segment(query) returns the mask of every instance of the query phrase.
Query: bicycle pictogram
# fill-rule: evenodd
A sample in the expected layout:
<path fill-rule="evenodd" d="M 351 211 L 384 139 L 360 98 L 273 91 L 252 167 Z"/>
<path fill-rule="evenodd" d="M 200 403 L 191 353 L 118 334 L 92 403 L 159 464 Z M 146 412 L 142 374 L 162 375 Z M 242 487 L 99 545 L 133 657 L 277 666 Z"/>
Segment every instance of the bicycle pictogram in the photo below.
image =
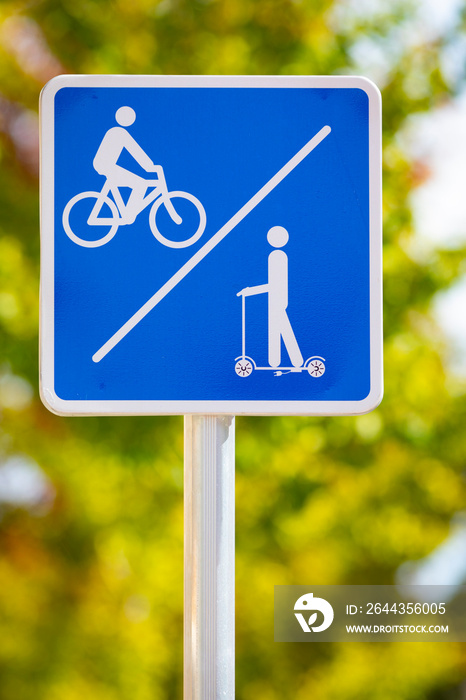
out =
<path fill-rule="evenodd" d="M 73 196 L 65 206 L 62 219 L 64 229 L 68 237 L 75 243 L 83 247 L 92 248 L 103 246 L 113 239 L 120 226 L 131 225 L 142 211 L 152 205 L 149 211 L 149 226 L 156 239 L 165 246 L 173 248 L 184 248 L 194 244 L 202 235 L 206 226 L 206 214 L 202 203 L 192 194 L 182 191 L 168 191 L 163 167 L 154 163 L 125 128 L 135 122 L 136 114 L 131 107 L 124 106 L 118 109 L 115 116 L 118 126 L 110 128 L 104 136 L 93 162 L 95 170 L 107 178 L 100 191 L 86 191 Z M 155 178 L 142 177 L 119 165 L 118 161 L 123 150 L 128 151 L 138 165 L 148 173 L 155 173 Z M 160 213 L 165 211 L 171 221 L 181 228 L 170 238 L 161 231 L 167 227 L 167 218 Z M 120 188 L 130 188 L 130 194 L 125 204 Z"/>

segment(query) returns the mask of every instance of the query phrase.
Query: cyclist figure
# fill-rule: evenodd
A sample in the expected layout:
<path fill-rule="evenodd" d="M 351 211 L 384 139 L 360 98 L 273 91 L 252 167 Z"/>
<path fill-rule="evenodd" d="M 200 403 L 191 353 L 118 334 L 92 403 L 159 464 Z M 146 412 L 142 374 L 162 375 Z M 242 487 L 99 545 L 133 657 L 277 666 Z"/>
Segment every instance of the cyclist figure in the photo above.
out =
<path fill-rule="evenodd" d="M 143 203 L 148 187 L 157 187 L 157 181 L 149 181 L 124 168 L 117 164 L 123 150 L 126 150 L 145 171 L 156 173 L 159 180 L 164 178 L 162 166 L 154 164 L 149 157 L 125 128 L 132 125 L 136 118 L 136 113 L 131 107 L 123 106 L 117 110 L 115 117 L 118 125 L 109 129 L 104 136 L 93 161 L 93 165 L 96 171 L 107 178 L 111 188 L 127 187 L 131 189 L 130 196 L 124 208 L 119 214 L 123 217 L 119 224 L 130 224 L 134 222 L 137 216 L 144 207 Z"/>

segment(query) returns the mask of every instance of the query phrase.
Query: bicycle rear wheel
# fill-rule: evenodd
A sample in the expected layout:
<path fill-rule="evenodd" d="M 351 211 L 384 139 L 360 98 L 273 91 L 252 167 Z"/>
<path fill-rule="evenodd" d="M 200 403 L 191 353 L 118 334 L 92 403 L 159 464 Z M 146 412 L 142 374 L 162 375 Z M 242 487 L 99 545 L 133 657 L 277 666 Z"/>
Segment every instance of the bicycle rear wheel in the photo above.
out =
<path fill-rule="evenodd" d="M 62 222 L 66 234 L 73 242 L 83 247 L 92 248 L 99 247 L 109 242 L 114 236 L 118 228 L 120 221 L 118 210 L 115 203 L 107 196 L 102 198 L 101 193 L 89 191 L 78 194 L 67 203 L 63 212 Z M 101 217 L 96 219 L 97 223 L 93 224 L 88 223 L 89 216 L 95 205 L 94 201 L 85 202 L 81 207 L 77 204 L 85 200 L 95 200 L 102 199 L 102 204 L 99 213 Z M 102 209 L 106 206 L 110 209 L 111 217 L 102 216 Z M 70 223 L 70 214 L 72 219 L 74 232 Z M 79 232 L 79 236 L 75 233 L 76 229 Z"/>

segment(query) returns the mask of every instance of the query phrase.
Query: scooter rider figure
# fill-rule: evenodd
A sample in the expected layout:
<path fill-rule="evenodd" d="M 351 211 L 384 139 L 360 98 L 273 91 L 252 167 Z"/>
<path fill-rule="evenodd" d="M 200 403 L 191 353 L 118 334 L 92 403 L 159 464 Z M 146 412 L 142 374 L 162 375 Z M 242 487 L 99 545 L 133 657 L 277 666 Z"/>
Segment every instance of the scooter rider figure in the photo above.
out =
<path fill-rule="evenodd" d="M 268 294 L 268 359 L 271 367 L 276 368 L 280 366 L 281 360 L 281 340 L 282 338 L 291 361 L 294 367 L 302 367 L 304 359 L 299 347 L 287 313 L 288 301 L 288 256 L 284 251 L 279 249 L 284 247 L 290 238 L 286 228 L 279 226 L 274 226 L 268 231 L 267 240 L 274 249 L 268 256 L 268 283 L 252 287 L 247 287 L 240 291 L 237 296 L 250 296 L 264 293 Z"/>

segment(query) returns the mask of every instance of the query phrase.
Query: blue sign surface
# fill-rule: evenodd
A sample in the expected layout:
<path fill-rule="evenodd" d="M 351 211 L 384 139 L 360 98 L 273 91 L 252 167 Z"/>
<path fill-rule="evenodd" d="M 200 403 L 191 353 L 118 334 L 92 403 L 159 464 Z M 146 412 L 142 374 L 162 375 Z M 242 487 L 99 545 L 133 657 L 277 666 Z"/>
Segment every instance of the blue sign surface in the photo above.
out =
<path fill-rule="evenodd" d="M 142 79 L 65 76 L 49 83 L 42 100 L 43 148 L 42 397 L 48 406 L 59 413 L 359 413 L 374 407 L 381 397 L 380 244 L 380 109 L 377 89 L 366 80 L 351 78 L 274 79 Z"/>

